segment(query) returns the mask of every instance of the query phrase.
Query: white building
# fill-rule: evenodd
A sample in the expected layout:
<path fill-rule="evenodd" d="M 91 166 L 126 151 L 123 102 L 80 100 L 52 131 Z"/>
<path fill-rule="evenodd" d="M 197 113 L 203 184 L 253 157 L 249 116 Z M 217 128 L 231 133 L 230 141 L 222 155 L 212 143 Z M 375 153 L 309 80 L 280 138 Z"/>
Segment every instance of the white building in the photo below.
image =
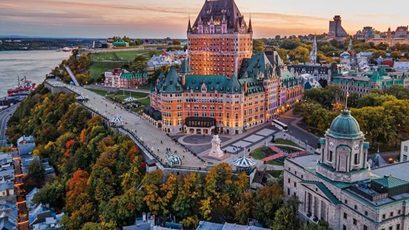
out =
<path fill-rule="evenodd" d="M 409 140 L 405 141 L 401 142 L 400 161 L 402 162 L 405 162 L 409 160 Z"/>
<path fill-rule="evenodd" d="M 409 72 L 409 62 L 397 61 L 395 61 L 393 67 L 395 71 L 400 72 Z"/>
<path fill-rule="evenodd" d="M 326 221 L 331 229 L 338 230 L 356 229 L 363 230 L 394 230 L 409 229 L 409 175 L 408 171 L 409 162 L 394 164 L 372 170 L 367 163 L 367 158 L 369 145 L 360 129 L 358 122 L 351 115 L 350 111 L 344 110 L 332 123 L 330 128 L 326 131 L 325 137 L 320 139 L 320 155 L 310 155 L 287 159 L 284 166 L 284 190 L 286 197 L 295 196 L 300 200 L 299 214 L 312 222 L 322 220 Z"/>

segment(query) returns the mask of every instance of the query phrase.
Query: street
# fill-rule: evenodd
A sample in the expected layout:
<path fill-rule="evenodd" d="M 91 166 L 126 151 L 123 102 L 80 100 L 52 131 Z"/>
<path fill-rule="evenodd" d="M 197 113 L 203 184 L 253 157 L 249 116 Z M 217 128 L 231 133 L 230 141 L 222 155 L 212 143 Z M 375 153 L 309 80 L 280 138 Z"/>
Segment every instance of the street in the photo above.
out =
<path fill-rule="evenodd" d="M 296 117 L 292 112 L 292 110 L 291 110 L 281 115 L 280 114 L 279 120 L 286 124 L 288 127 L 288 134 L 289 134 L 302 141 L 306 143 L 310 146 L 314 148 L 315 148 L 319 147 L 317 146 L 320 137 L 318 137 L 315 135 L 298 126 L 297 124 L 301 119 L 300 117 Z"/>
<path fill-rule="evenodd" d="M 18 106 L 19 105 L 14 105 L 6 109 L 0 111 L 0 147 L 2 147 L 6 145 L 7 143 L 6 133 L 7 125 L 8 121 L 13 113 L 14 113 Z"/>

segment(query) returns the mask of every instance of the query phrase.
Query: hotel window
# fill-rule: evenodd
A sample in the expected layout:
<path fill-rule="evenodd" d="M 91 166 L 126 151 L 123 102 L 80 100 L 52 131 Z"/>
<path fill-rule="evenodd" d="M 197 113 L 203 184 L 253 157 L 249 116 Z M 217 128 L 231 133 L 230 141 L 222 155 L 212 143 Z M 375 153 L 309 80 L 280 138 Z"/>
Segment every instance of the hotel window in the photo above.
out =
<path fill-rule="evenodd" d="M 390 212 L 390 217 L 393 217 L 394 213 L 392 212 Z"/>
<path fill-rule="evenodd" d="M 365 216 L 368 216 L 368 212 L 366 211 L 364 212 Z"/>
<path fill-rule="evenodd" d="M 352 224 L 357 225 L 357 221 L 354 217 L 353 222 L 354 223 Z"/>
<path fill-rule="evenodd" d="M 385 219 L 386 217 L 386 215 L 384 213 L 382 216 L 382 219 Z"/>
<path fill-rule="evenodd" d="M 344 212 L 343 217 L 345 219 L 347 219 L 347 213 Z"/>
<path fill-rule="evenodd" d="M 354 155 L 354 163 L 355 165 L 359 164 L 359 157 L 357 153 Z"/>

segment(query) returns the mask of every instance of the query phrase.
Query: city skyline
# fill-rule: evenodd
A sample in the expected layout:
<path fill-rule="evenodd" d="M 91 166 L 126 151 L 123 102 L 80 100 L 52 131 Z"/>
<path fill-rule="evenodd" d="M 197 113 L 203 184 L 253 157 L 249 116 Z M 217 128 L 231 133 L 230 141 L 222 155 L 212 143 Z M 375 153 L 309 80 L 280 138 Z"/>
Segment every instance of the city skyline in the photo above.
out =
<path fill-rule="evenodd" d="M 0 35 L 46 36 L 51 37 L 104 37 L 116 35 L 127 35 L 132 37 L 155 38 L 169 37 L 185 38 L 187 22 L 189 16 L 194 20 L 193 16 L 199 12 L 205 0 L 170 0 L 165 2 L 158 0 L 146 2 L 139 0 L 124 0 L 116 2 L 112 0 L 91 0 L 86 3 L 75 0 L 39 0 L 34 2 L 27 0 L 16 1 L 5 0 L 0 3 Z M 334 1 L 330 3 L 324 0 L 313 0 L 306 2 L 300 2 L 296 0 L 289 0 L 284 3 L 277 0 L 235 0 L 247 20 L 251 15 L 255 29 L 255 37 L 271 37 L 277 35 L 319 34 L 328 31 L 328 22 L 334 15 L 338 14 L 342 16 L 344 26 L 349 33 L 354 33 L 366 25 L 372 26 L 381 31 L 385 31 L 390 26 L 392 30 L 399 26 L 408 24 L 409 16 L 404 12 L 409 6 L 408 2 L 394 0 L 393 3 L 398 3 L 400 7 L 395 4 L 380 5 L 366 0 L 358 2 L 348 0 L 340 2 Z"/>

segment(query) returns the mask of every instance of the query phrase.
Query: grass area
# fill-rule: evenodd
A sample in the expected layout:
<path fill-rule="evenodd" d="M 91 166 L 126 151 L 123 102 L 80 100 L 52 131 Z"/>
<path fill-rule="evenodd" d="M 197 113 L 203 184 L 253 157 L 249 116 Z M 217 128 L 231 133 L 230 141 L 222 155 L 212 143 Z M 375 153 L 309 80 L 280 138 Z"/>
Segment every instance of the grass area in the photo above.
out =
<path fill-rule="evenodd" d="M 285 158 L 283 157 L 281 158 L 279 158 L 275 160 L 271 160 L 266 162 L 268 164 L 280 166 L 284 166 L 284 162 Z"/>
<path fill-rule="evenodd" d="M 127 64 L 127 62 L 120 63 L 116 62 L 115 63 L 105 62 L 93 62 L 90 67 L 89 71 L 90 73 L 91 79 L 96 80 L 100 79 L 105 72 L 111 70 L 115 68 L 121 67 L 125 64 Z"/>
<path fill-rule="evenodd" d="M 279 170 L 275 171 L 270 171 L 269 174 L 274 177 L 277 178 L 279 178 L 281 175 L 283 171 L 277 171 Z"/>
<path fill-rule="evenodd" d="M 251 151 L 251 155 L 254 159 L 258 160 L 261 160 L 266 157 L 275 154 L 277 154 L 269 148 L 265 147 L 260 147 L 262 148 L 255 149 L 252 153 Z"/>
<path fill-rule="evenodd" d="M 100 78 L 103 73 L 109 70 L 122 67 L 122 66 L 131 62 L 138 56 L 144 56 L 148 61 L 154 54 L 158 54 L 162 51 L 154 50 L 135 50 L 131 51 L 127 50 L 117 50 L 119 51 L 112 52 L 94 53 L 91 55 L 91 59 L 92 63 L 90 69 L 89 68 L 90 74 L 92 79 L 96 80 Z"/>
<path fill-rule="evenodd" d="M 281 139 L 276 139 L 274 142 L 274 144 L 280 144 L 294 146 L 299 148 L 303 148 L 301 147 L 292 141 L 291 140 Z"/>
<path fill-rule="evenodd" d="M 150 50 L 134 50 L 130 51 L 124 50 L 117 50 L 119 51 L 111 52 L 93 53 L 91 58 L 93 62 L 105 62 L 109 61 L 116 62 L 128 62 L 133 61 L 136 57 L 141 55 L 147 57 L 145 58 L 150 58 L 152 55 L 160 53 L 160 51 Z"/>

